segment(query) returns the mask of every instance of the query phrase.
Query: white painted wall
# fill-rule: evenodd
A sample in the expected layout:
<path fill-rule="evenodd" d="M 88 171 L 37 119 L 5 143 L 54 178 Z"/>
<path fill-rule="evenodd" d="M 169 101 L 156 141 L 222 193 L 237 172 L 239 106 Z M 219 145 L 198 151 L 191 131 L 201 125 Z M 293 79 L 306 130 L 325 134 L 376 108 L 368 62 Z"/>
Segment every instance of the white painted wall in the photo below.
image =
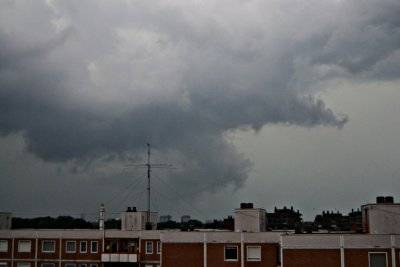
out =
<path fill-rule="evenodd" d="M 265 217 L 266 213 L 264 209 L 254 208 L 252 209 L 236 209 L 235 212 L 235 232 L 264 232 L 266 228 L 266 226 Z"/>
<path fill-rule="evenodd" d="M 400 204 L 370 204 L 362 206 L 363 216 L 363 224 L 365 224 L 365 220 L 368 220 L 369 230 L 369 234 L 400 234 Z M 367 211 L 367 216 L 365 216 L 365 211 Z"/>

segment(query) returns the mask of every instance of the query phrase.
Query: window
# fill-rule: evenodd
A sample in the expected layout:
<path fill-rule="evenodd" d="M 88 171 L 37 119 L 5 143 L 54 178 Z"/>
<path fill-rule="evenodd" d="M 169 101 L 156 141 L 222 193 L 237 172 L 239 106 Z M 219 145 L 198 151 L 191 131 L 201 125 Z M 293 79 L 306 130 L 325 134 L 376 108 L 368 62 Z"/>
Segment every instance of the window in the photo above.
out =
<path fill-rule="evenodd" d="M 6 240 L 0 240 L 0 252 L 8 252 L 8 241 Z"/>
<path fill-rule="evenodd" d="M 8 263 L 6 262 L 0 262 L 0 267 L 8 267 Z"/>
<path fill-rule="evenodd" d="M 55 267 L 55 264 L 53 263 L 41 263 L 41 267 Z"/>
<path fill-rule="evenodd" d="M 381 253 L 377 252 L 370 252 L 369 255 L 369 267 L 387 267 L 387 257 L 386 253 L 382 252 Z"/>
<path fill-rule="evenodd" d="M 81 241 L 80 244 L 80 253 L 87 253 L 87 241 Z"/>
<path fill-rule="evenodd" d="M 76 267 L 76 264 L 74 263 L 66 263 L 64 267 Z"/>
<path fill-rule="evenodd" d="M 161 245 L 160 241 L 157 241 L 157 254 L 160 254 L 161 252 Z"/>
<path fill-rule="evenodd" d="M 32 265 L 28 262 L 18 262 L 17 265 L 17 267 L 29 267 Z"/>
<path fill-rule="evenodd" d="M 97 253 L 98 251 L 98 241 L 91 241 L 91 253 Z"/>
<path fill-rule="evenodd" d="M 76 241 L 66 241 L 66 253 L 75 253 L 76 251 Z"/>
<path fill-rule="evenodd" d="M 79 264 L 79 267 L 87 267 L 87 265 L 83 263 Z"/>
<path fill-rule="evenodd" d="M 145 252 L 147 254 L 153 254 L 153 242 L 151 241 L 146 241 Z"/>
<path fill-rule="evenodd" d="M 43 240 L 42 243 L 42 252 L 47 253 L 54 253 L 55 251 L 55 241 L 53 240 Z"/>
<path fill-rule="evenodd" d="M 261 261 L 261 247 L 259 246 L 247 246 L 247 261 Z"/>
<path fill-rule="evenodd" d="M 238 259 L 238 247 L 236 246 L 225 246 L 224 257 L 225 255 L 225 261 L 237 261 Z"/>
<path fill-rule="evenodd" d="M 91 266 L 89 267 L 98 267 L 97 263 L 93 263 L 89 265 Z"/>
<path fill-rule="evenodd" d="M 31 241 L 29 240 L 19 240 L 18 243 L 18 252 L 31 252 Z M 23 262 L 25 263 L 20 263 L 23 264 L 27 264 L 31 265 L 29 263 Z M 22 267 L 24 267 L 23 265 Z"/>

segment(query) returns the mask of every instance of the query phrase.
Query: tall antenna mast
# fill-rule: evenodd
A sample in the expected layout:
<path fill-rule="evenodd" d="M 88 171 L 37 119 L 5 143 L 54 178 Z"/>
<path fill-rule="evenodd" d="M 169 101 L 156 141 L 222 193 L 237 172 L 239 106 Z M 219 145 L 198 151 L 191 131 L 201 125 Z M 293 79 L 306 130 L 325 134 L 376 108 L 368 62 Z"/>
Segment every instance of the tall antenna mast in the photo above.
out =
<path fill-rule="evenodd" d="M 147 220 L 148 224 L 150 221 L 151 203 L 151 169 L 150 158 L 151 154 L 150 149 L 150 145 L 151 144 L 147 143 L 147 182 Z"/>
<path fill-rule="evenodd" d="M 150 143 L 147 143 L 147 160 L 146 164 L 130 164 L 126 166 L 146 167 L 147 169 L 147 207 L 146 218 L 147 222 L 146 225 L 146 229 L 150 228 L 151 229 L 152 228 L 151 221 L 151 172 L 152 168 L 167 168 L 171 169 L 174 167 L 170 164 L 152 164 L 151 161 L 151 147 Z"/>

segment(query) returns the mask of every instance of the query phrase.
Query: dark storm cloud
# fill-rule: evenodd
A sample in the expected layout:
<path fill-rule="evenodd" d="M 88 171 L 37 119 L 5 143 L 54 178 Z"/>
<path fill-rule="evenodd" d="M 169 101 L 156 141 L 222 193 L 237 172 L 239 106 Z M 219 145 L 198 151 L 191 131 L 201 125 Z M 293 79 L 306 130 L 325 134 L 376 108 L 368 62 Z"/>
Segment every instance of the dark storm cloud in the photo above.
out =
<path fill-rule="evenodd" d="M 28 150 L 46 161 L 86 161 L 106 155 L 128 156 L 143 153 L 143 145 L 149 141 L 163 154 L 175 154 L 182 164 L 174 180 L 177 185 L 190 191 L 200 190 L 196 186 L 218 179 L 217 187 L 231 183 L 239 187 L 246 178 L 251 165 L 224 136 L 227 132 L 242 128 L 259 129 L 268 123 L 277 123 L 310 127 L 321 125 L 341 128 L 347 121 L 346 116 L 338 116 L 312 95 L 314 85 L 334 77 L 381 78 L 396 78 L 397 74 L 391 67 L 399 64 L 400 25 L 398 15 L 400 8 L 398 1 L 330 2 L 311 1 L 304 5 L 285 1 L 216 3 L 158 2 L 144 3 L 139 1 L 105 2 L 56 1 L 20 3 L 3 2 L 0 13 L 0 132 L 4 135 L 21 132 L 25 138 Z"/>

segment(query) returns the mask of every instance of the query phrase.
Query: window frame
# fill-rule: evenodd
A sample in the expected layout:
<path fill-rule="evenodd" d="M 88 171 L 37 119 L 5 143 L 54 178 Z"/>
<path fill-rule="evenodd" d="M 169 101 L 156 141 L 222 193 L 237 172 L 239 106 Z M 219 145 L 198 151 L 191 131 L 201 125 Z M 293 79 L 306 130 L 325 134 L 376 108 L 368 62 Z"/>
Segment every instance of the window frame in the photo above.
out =
<path fill-rule="evenodd" d="M 80 241 L 79 244 L 79 253 L 84 254 L 88 253 L 88 242 L 86 241 Z M 85 244 L 85 250 L 82 250 L 82 244 Z"/>
<path fill-rule="evenodd" d="M 368 252 L 368 266 L 371 267 L 371 262 L 370 255 L 377 254 L 384 254 L 385 256 L 386 261 L 385 265 L 387 265 L 384 267 L 388 267 L 389 266 L 388 263 L 388 255 L 387 255 L 388 253 L 383 251 L 379 252 L 378 251 L 376 252 Z"/>
<path fill-rule="evenodd" d="M 2 253 L 6 253 L 9 252 L 9 241 L 6 239 L 2 239 L 1 238 L 0 243 L 6 244 L 5 248 L 6 248 L 5 250 L 1 250 L 0 248 L 0 252 Z M 1 249 L 1 245 L 0 247 Z"/>
<path fill-rule="evenodd" d="M 54 240 L 41 240 L 41 252 L 44 253 L 55 253 L 56 249 L 56 241 Z M 51 242 L 53 245 L 53 250 L 44 250 L 44 246 L 45 242 Z"/>
<path fill-rule="evenodd" d="M 20 267 L 22 263 L 23 264 L 27 264 L 27 266 L 31 267 L 32 266 L 30 262 L 24 261 L 19 261 L 21 262 L 17 262 L 17 267 Z"/>
<path fill-rule="evenodd" d="M 154 241 L 145 241 L 145 253 L 146 255 L 150 255 L 154 253 L 153 242 Z M 149 253 L 148 247 L 147 243 L 148 244 L 151 244 L 151 250 Z"/>
<path fill-rule="evenodd" d="M 69 254 L 73 254 L 77 252 L 77 242 L 74 240 L 66 240 L 65 243 L 65 253 Z M 72 251 L 73 250 L 68 250 L 68 243 L 73 243 L 74 245 L 74 250 Z"/>
<path fill-rule="evenodd" d="M 239 252 L 238 245 L 225 245 L 224 248 L 224 261 L 231 262 L 235 262 L 239 261 Z M 236 248 L 236 259 L 227 259 L 226 256 L 226 249 L 228 248 Z"/>
<path fill-rule="evenodd" d="M 156 247 L 158 248 L 156 248 L 157 254 L 161 254 L 161 241 L 157 241 L 156 243 Z"/>
<path fill-rule="evenodd" d="M 17 248 L 17 252 L 20 253 L 31 253 L 32 251 L 32 240 L 20 239 L 22 240 L 18 240 Z M 29 243 L 29 251 L 21 251 L 20 246 L 21 242 L 22 243 L 25 242 Z"/>
<path fill-rule="evenodd" d="M 96 240 L 92 240 L 90 243 L 90 252 L 93 254 L 97 254 L 99 250 L 98 248 L 99 246 L 99 242 Z M 96 249 L 94 252 L 93 248 L 93 244 L 96 244 Z"/>
<path fill-rule="evenodd" d="M 259 245 L 250 245 L 246 246 L 246 261 L 251 262 L 261 262 L 262 258 L 262 247 Z M 259 258 L 255 259 L 251 258 L 249 260 L 249 248 L 254 248 L 252 249 L 256 248 L 259 249 Z"/>

